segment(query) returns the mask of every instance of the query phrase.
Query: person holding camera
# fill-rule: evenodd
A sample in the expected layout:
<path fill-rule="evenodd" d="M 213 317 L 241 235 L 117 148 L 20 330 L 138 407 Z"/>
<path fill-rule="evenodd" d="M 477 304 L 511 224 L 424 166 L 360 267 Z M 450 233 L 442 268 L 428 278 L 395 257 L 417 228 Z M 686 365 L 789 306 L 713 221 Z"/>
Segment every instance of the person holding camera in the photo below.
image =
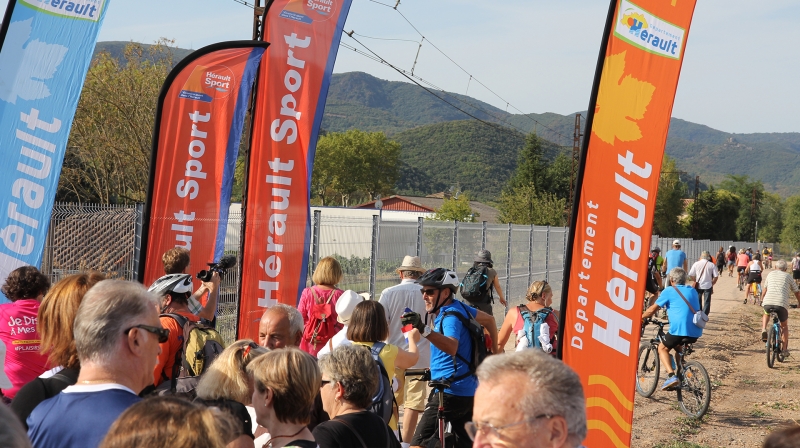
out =
<path fill-rule="evenodd" d="M 218 301 L 220 280 L 220 276 L 218 272 L 211 270 L 211 278 L 207 281 L 203 281 L 201 285 L 187 300 L 187 305 L 189 312 L 201 318 L 212 322 L 215 318 Z M 186 274 L 190 263 L 190 251 L 182 247 L 174 247 L 163 254 L 162 261 L 166 275 L 175 274 Z M 203 299 L 207 293 L 207 298 Z"/>

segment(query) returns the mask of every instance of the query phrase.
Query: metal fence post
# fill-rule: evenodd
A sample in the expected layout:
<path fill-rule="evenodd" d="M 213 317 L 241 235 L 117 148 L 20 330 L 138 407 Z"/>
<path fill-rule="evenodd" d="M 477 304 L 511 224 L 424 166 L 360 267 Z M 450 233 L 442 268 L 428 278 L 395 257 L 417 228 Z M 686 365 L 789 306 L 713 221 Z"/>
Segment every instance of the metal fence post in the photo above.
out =
<path fill-rule="evenodd" d="M 321 217 L 321 210 L 315 210 L 313 214 L 312 242 L 311 265 L 310 273 L 313 273 L 317 266 L 319 262 L 320 248 L 320 239 Z"/>
<path fill-rule="evenodd" d="M 379 217 L 378 215 L 377 215 L 373 215 L 371 246 L 370 268 L 369 279 L 369 290 L 370 298 L 374 299 L 375 293 L 375 287 L 377 270 L 378 248 Z"/>
<path fill-rule="evenodd" d="M 140 261 L 143 224 L 143 213 L 144 203 L 135 203 L 135 217 L 136 215 L 135 224 L 134 249 L 133 272 L 133 279 L 137 281 L 143 281 L 143 279 L 138 279 L 138 274 Z"/>
<path fill-rule="evenodd" d="M 511 266 L 512 232 L 512 225 L 510 222 L 508 225 L 507 240 L 507 249 L 506 270 L 506 274 L 505 289 L 504 293 L 505 297 L 510 298 L 510 288 Z"/>
<path fill-rule="evenodd" d="M 550 247 L 550 227 L 549 224 L 546 228 L 546 239 L 545 262 L 545 281 L 549 283 L 549 269 Z"/>
<path fill-rule="evenodd" d="M 424 217 L 418 217 L 417 227 L 416 244 L 416 256 L 421 258 L 422 240 L 423 231 L 423 227 Z"/>
<path fill-rule="evenodd" d="M 458 243 L 458 228 L 459 221 L 454 221 L 453 239 L 452 262 L 452 269 L 455 273 L 457 268 L 458 255 L 457 251 Z"/>
<path fill-rule="evenodd" d="M 488 221 L 482 221 L 481 242 L 481 250 L 485 250 L 486 246 L 487 223 L 487 222 Z"/>
<path fill-rule="evenodd" d="M 529 236 L 528 259 L 528 279 L 527 283 L 529 286 L 532 282 L 532 277 L 533 271 L 532 267 L 533 257 L 534 228 L 533 223 L 530 226 Z"/>

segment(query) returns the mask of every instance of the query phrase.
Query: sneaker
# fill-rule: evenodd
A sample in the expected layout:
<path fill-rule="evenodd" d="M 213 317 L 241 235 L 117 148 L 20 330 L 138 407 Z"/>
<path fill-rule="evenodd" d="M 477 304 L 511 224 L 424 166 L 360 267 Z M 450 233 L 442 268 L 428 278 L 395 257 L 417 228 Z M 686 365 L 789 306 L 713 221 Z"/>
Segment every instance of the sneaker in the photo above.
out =
<path fill-rule="evenodd" d="M 666 391 L 673 390 L 678 386 L 679 382 L 678 378 L 677 376 L 673 376 L 669 378 L 663 383 L 663 384 L 661 388 L 662 391 Z"/>
<path fill-rule="evenodd" d="M 766 330 L 762 330 L 761 337 L 762 341 L 765 342 L 767 341 L 767 332 Z"/>

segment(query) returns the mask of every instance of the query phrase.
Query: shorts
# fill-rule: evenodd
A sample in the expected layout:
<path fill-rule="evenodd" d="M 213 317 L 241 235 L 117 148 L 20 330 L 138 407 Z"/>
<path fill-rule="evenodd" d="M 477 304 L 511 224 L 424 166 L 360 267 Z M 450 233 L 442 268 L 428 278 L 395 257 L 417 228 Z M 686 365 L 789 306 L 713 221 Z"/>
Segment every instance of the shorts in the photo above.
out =
<path fill-rule="evenodd" d="M 737 266 L 737 272 L 741 273 L 743 274 L 746 268 L 746 266 Z"/>
<path fill-rule="evenodd" d="M 427 382 L 414 380 L 419 377 L 410 376 L 407 379 L 404 374 L 406 369 L 395 368 L 395 376 L 398 382 L 398 389 L 395 393 L 395 398 L 397 402 L 398 406 L 404 405 L 405 409 L 409 409 L 419 411 L 423 411 L 425 406 L 427 393 Z"/>
<path fill-rule="evenodd" d="M 762 281 L 761 271 L 757 272 L 750 272 L 748 276 L 748 283 L 759 283 L 759 285 Z"/>
<path fill-rule="evenodd" d="M 800 270 L 794 270 L 792 271 L 793 275 L 793 279 L 798 280 L 800 280 Z"/>
<path fill-rule="evenodd" d="M 766 305 L 763 307 L 766 315 L 768 315 L 772 312 L 775 312 L 778 316 L 780 322 L 783 323 L 788 320 L 788 310 L 782 306 L 772 305 Z"/>
<path fill-rule="evenodd" d="M 679 345 L 686 343 L 693 343 L 697 341 L 698 337 L 677 336 L 667 333 L 663 338 L 662 342 L 668 349 L 672 349 Z"/>
<path fill-rule="evenodd" d="M 728 260 L 727 262 L 727 266 L 732 266 L 736 263 L 732 260 Z"/>

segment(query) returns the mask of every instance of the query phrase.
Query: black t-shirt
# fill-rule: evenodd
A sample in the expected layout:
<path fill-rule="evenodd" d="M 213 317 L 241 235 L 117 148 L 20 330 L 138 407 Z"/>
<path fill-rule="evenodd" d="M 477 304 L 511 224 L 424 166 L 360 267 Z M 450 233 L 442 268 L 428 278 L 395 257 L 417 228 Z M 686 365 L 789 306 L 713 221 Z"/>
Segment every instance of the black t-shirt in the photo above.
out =
<path fill-rule="evenodd" d="M 216 407 L 229 413 L 241 423 L 242 434 L 254 438 L 251 418 L 249 413 L 244 405 L 234 400 L 227 399 L 207 400 L 196 398 L 194 402 L 202 404 L 208 407 Z"/>
<path fill-rule="evenodd" d="M 79 369 L 75 369 L 67 368 L 48 378 L 36 378 L 22 387 L 15 396 L 10 406 L 11 410 L 18 416 L 24 428 L 28 429 L 26 421 L 28 417 L 36 406 L 38 406 L 41 402 L 58 394 L 67 387 L 76 383 L 79 373 Z"/>
<path fill-rule="evenodd" d="M 341 415 L 327 422 L 319 424 L 313 431 L 315 439 L 320 448 L 360 448 L 365 445 L 369 448 L 400 448 L 400 443 L 383 420 L 377 415 L 369 411 L 362 411 L 356 413 Z M 356 431 L 363 441 L 363 445 L 356 435 Z"/>

